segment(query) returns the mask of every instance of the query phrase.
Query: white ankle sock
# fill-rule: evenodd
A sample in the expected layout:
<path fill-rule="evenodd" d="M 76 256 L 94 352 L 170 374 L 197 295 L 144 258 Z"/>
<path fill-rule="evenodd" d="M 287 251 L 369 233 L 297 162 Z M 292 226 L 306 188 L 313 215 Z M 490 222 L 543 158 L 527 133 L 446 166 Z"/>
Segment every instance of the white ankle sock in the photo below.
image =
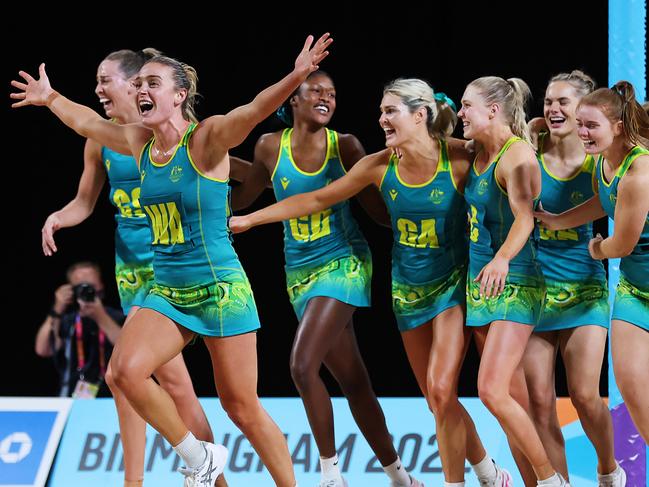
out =
<path fill-rule="evenodd" d="M 385 472 L 393 482 L 397 483 L 401 485 L 407 486 L 411 485 L 410 477 L 408 473 L 402 465 L 401 461 L 399 457 L 392 464 L 382 467 Z"/>
<path fill-rule="evenodd" d="M 444 487 L 465 487 L 465 483 L 464 481 L 460 482 L 452 483 L 444 481 Z"/>
<path fill-rule="evenodd" d="M 187 467 L 191 468 L 195 468 L 203 464 L 206 458 L 206 451 L 201 441 L 197 440 L 191 432 L 188 432 L 184 439 L 179 443 L 173 447 L 176 452 L 182 459 Z"/>
<path fill-rule="evenodd" d="M 338 463 L 339 459 L 336 453 L 333 457 L 327 458 L 320 457 L 321 474 L 323 478 L 328 480 L 335 479 L 341 481 L 342 479 Z"/>
<path fill-rule="evenodd" d="M 493 461 L 489 455 L 487 454 L 480 462 L 472 466 L 476 474 L 479 479 L 495 479 L 497 472 Z"/>
<path fill-rule="evenodd" d="M 561 478 L 557 472 L 555 472 L 552 476 L 546 479 L 537 481 L 537 485 L 542 486 L 552 486 L 556 485 L 557 486 L 561 485 Z"/>
<path fill-rule="evenodd" d="M 616 462 L 616 467 L 612 472 L 605 474 L 600 474 L 598 471 L 598 479 L 607 478 L 611 478 L 608 476 L 613 476 L 617 474 L 618 474 L 620 467 L 619 463 Z"/>

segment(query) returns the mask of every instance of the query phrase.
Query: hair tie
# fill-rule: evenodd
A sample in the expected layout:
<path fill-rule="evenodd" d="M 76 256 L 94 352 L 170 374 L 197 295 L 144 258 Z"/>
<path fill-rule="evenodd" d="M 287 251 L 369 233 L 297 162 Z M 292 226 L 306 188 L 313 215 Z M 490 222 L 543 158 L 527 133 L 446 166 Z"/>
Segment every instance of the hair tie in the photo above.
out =
<path fill-rule="evenodd" d="M 455 104 L 452 99 L 442 92 L 436 92 L 434 96 L 435 100 L 449 105 L 453 111 L 457 113 L 457 109 Z"/>
<path fill-rule="evenodd" d="M 293 125 L 292 113 L 290 112 L 287 104 L 284 104 L 278 108 L 276 112 L 276 116 L 285 124 L 290 127 Z"/>

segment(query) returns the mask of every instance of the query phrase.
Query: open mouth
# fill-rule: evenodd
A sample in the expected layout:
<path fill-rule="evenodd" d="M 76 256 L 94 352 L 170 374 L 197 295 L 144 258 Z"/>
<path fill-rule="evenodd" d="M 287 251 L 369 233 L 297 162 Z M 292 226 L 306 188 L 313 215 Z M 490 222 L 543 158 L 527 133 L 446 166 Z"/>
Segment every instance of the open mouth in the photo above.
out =
<path fill-rule="evenodd" d="M 585 148 L 591 148 L 595 146 L 596 142 L 592 140 L 584 140 L 582 141 Z"/>
<path fill-rule="evenodd" d="M 112 106 L 112 102 L 110 99 L 102 97 L 102 98 L 99 99 L 99 101 L 102 105 L 104 109 L 105 110 L 110 109 L 108 108 Z"/>
<path fill-rule="evenodd" d="M 319 104 L 314 107 L 314 109 L 317 111 L 323 114 L 328 114 L 330 110 L 328 106 L 323 104 Z"/>
<path fill-rule="evenodd" d="M 395 130 L 391 128 L 384 128 L 384 130 L 386 138 L 395 134 Z"/>
<path fill-rule="evenodd" d="M 551 128 L 556 128 L 562 126 L 566 121 L 567 120 L 563 117 L 549 117 L 549 124 Z"/>
<path fill-rule="evenodd" d="M 153 109 L 153 104 L 151 101 L 147 100 L 140 100 L 138 105 L 139 109 L 141 115 L 144 115 Z"/>

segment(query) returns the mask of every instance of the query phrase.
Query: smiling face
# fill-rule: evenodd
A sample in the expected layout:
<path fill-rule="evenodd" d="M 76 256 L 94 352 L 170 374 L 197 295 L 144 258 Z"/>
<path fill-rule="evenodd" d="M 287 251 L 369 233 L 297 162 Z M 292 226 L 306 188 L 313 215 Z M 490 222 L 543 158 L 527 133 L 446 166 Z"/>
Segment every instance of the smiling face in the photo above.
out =
<path fill-rule="evenodd" d="M 330 77 L 324 74 L 316 74 L 311 76 L 301 84 L 296 94 L 291 98 L 290 102 L 293 112 L 293 117 L 295 121 L 301 121 L 312 122 L 324 126 L 330 122 L 336 107 L 336 93 L 334 84 Z"/>
<path fill-rule="evenodd" d="M 411 113 L 400 97 L 390 93 L 386 93 L 383 97 L 380 108 L 381 114 L 379 122 L 385 133 L 386 141 L 386 147 L 398 147 L 411 138 L 415 132 L 418 121 L 422 117 L 420 112 Z"/>
<path fill-rule="evenodd" d="M 495 115 L 494 111 L 490 107 L 486 105 L 485 101 L 481 94 L 475 86 L 468 85 L 462 97 L 462 106 L 457 115 L 462 122 L 463 128 L 463 134 L 466 139 L 473 139 L 477 136 L 485 131 L 490 124 Z"/>
<path fill-rule="evenodd" d="M 612 123 L 599 106 L 587 105 L 579 105 L 576 112 L 576 121 L 578 129 L 578 134 L 584 144 L 585 151 L 589 154 L 598 154 L 603 152 L 611 146 L 616 136 L 622 134 L 622 121 Z"/>
<path fill-rule="evenodd" d="M 138 108 L 144 125 L 150 128 L 159 125 L 172 118 L 176 111 L 181 111 L 183 102 L 187 94 L 186 90 L 176 88 L 173 76 L 173 69 L 168 66 L 154 62 L 144 64 L 135 80 L 135 84 L 137 88 L 137 98 Z"/>
<path fill-rule="evenodd" d="M 544 117 L 551 134 L 560 137 L 564 137 L 572 133 L 577 130 L 576 119 L 576 108 L 580 98 L 575 89 L 570 83 L 563 81 L 556 81 L 549 84 L 546 90 L 544 102 Z"/>
<path fill-rule="evenodd" d="M 109 60 L 104 60 L 99 66 L 97 72 L 97 83 L 95 91 L 108 117 L 119 119 L 125 116 L 134 102 L 135 89 L 131 80 L 127 79 L 121 70 L 119 61 Z"/>

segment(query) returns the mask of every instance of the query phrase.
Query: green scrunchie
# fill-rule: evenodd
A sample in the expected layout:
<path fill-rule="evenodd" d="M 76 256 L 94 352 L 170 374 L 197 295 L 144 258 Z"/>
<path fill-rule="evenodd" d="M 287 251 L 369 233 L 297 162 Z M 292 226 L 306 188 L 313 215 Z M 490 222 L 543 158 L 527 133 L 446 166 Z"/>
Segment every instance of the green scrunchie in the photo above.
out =
<path fill-rule="evenodd" d="M 453 111 L 457 113 L 457 109 L 455 104 L 452 99 L 442 92 L 436 92 L 434 96 L 435 100 L 441 102 L 448 104 L 452 109 Z"/>

